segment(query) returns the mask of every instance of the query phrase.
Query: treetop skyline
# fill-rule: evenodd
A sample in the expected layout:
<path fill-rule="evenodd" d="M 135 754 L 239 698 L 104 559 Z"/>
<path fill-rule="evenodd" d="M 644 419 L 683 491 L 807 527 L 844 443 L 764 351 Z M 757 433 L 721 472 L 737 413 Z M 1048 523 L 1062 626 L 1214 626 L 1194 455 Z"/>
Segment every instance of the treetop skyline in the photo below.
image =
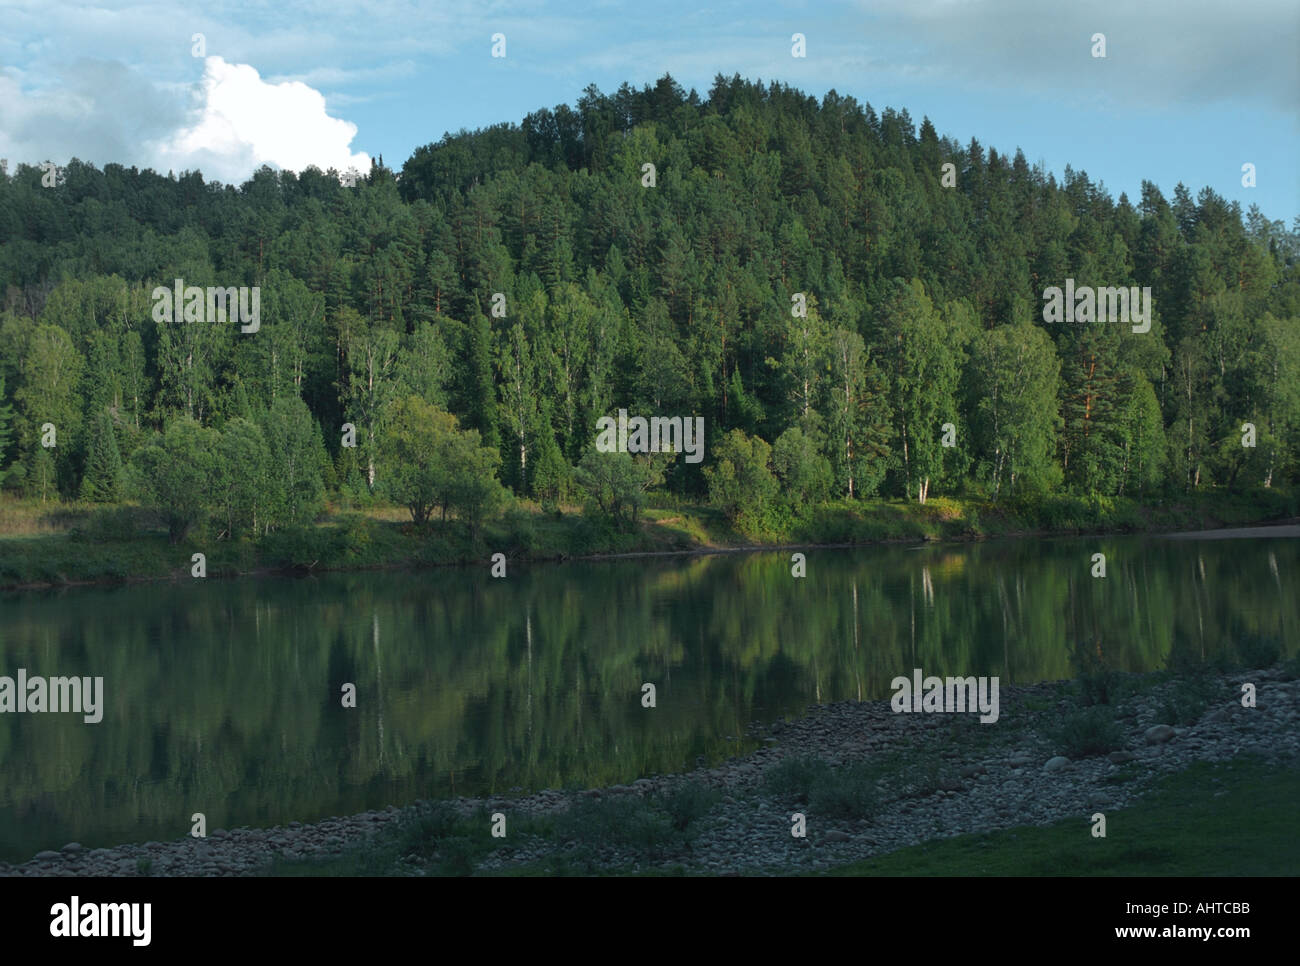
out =
<path fill-rule="evenodd" d="M 18 163 L 85 161 L 203 172 L 210 179 L 242 184 L 262 164 L 300 172 L 309 164 L 364 170 L 380 154 L 397 163 L 444 131 L 474 130 L 572 99 L 591 82 L 610 92 L 626 81 L 638 87 L 667 74 L 703 92 L 717 73 L 781 82 L 820 95 L 829 90 L 926 118 L 963 143 L 973 136 L 1062 176 L 1065 163 L 1134 198 L 1147 179 L 1169 194 L 1178 182 L 1203 187 L 1289 222 L 1300 213 L 1300 187 L 1293 174 L 1300 148 L 1300 62 L 1300 9 L 1282 0 L 1249 0 L 1219 7 L 1161 0 L 1137 6 L 1118 0 L 1045 10 L 1029 0 L 983 0 L 973 3 L 836 0 L 813 7 L 775 2 L 729 5 L 604 3 L 591 10 L 549 11 L 515 0 L 486 7 L 461 0 L 435 5 L 370 4 L 364 16 L 334 3 L 224 4 L 219 11 L 178 13 L 160 0 L 48 6 L 6 0 L 0 62 L 0 157 Z M 1245 163 L 1256 166 L 1256 187 L 1241 184 Z M 1096 35 L 1105 37 L 1105 57 L 1097 56 Z"/>

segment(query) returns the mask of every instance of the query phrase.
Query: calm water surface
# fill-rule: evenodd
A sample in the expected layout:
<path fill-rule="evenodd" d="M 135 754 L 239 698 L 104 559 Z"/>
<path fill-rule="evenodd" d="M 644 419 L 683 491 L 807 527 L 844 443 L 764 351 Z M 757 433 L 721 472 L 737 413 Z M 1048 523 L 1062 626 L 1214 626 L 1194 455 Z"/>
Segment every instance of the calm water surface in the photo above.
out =
<path fill-rule="evenodd" d="M 74 840 L 93 847 L 186 836 L 192 812 L 205 812 L 209 829 L 315 820 L 423 798 L 624 782 L 727 757 L 749 747 L 740 737 L 748 723 L 800 714 L 809 704 L 889 697 L 889 680 L 918 666 L 928 674 L 999 675 L 1003 685 L 1071 677 L 1070 643 L 1090 641 L 1118 668 L 1135 671 L 1162 668 L 1171 657 L 1207 657 L 1251 636 L 1273 637 L 1291 654 L 1300 642 L 1300 539 L 1168 540 L 1146 536 L 809 551 L 806 579 L 792 579 L 786 552 L 511 567 L 507 580 L 490 579 L 488 568 L 278 579 L 216 580 L 0 597 L 0 674 L 103 676 L 104 720 L 91 726 L 75 714 L 0 714 L 0 859 L 19 861 Z M 1090 577 L 1092 553 L 1107 554 L 1107 578 Z M 657 708 L 641 707 L 642 683 L 657 685 Z M 357 708 L 341 707 L 343 684 L 356 684 Z"/>

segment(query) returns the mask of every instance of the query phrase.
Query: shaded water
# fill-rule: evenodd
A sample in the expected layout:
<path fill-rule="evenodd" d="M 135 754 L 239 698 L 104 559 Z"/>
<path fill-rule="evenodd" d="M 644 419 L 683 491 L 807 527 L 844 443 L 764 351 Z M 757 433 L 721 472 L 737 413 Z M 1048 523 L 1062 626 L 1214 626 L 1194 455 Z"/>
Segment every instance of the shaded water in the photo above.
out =
<path fill-rule="evenodd" d="M 209 829 L 314 820 L 424 798 L 625 782 L 647 774 L 680 771 L 742 751 L 745 725 L 801 713 L 808 704 L 889 697 L 889 680 L 918 666 L 928 674 L 998 675 L 1004 685 L 1072 677 L 1068 646 L 1086 639 L 1120 670 L 1162 667 L 1173 653 L 1204 658 L 1251 636 L 1275 637 L 1292 654 L 1300 637 L 1300 539 L 1210 540 L 1092 538 L 807 551 L 807 578 L 792 579 L 788 552 L 511 567 L 508 579 L 491 579 L 487 568 L 276 579 L 217 580 L 13 595 L 0 599 L 0 674 L 103 676 L 103 721 L 87 725 L 78 714 L 0 714 L 0 858 L 12 861 L 76 840 L 89 847 L 185 836 L 193 812 L 205 812 Z M 1107 578 L 1091 578 L 1091 554 L 1107 555 Z M 657 708 L 642 708 L 641 683 L 657 685 Z M 357 708 L 340 706 L 343 683 L 356 684 Z"/>

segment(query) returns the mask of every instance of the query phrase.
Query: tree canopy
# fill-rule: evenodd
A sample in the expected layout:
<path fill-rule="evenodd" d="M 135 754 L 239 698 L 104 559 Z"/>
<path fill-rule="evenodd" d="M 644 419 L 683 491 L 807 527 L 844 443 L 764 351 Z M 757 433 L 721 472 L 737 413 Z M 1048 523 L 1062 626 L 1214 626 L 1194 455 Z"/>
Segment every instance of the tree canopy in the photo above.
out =
<path fill-rule="evenodd" d="M 633 519 L 647 471 L 619 461 L 590 462 L 597 418 L 619 411 L 706 419 L 704 464 L 675 460 L 661 484 L 681 496 L 718 495 L 740 517 L 765 500 L 772 473 L 800 500 L 904 497 L 974 489 L 993 497 L 1058 488 L 1105 495 L 1294 483 L 1300 470 L 1300 230 L 1180 184 L 1169 201 L 1148 181 L 1135 203 L 1066 166 L 1062 181 L 1013 153 L 939 137 L 931 124 L 830 91 L 820 101 L 788 87 L 719 76 L 705 97 L 665 79 L 641 89 L 585 90 L 578 101 L 420 147 L 397 172 L 379 165 L 351 188 L 334 172 L 260 170 L 241 186 L 74 160 L 50 189 L 30 164 L 0 178 L 0 470 L 8 488 L 111 500 L 129 464 L 178 535 L 194 518 L 183 488 L 200 486 L 231 536 L 311 519 L 328 485 L 405 504 L 417 521 L 454 504 L 471 521 L 500 504 L 496 473 L 514 493 L 555 504 L 576 480 L 621 518 Z M 1152 290 L 1150 331 L 1111 322 L 1045 323 L 1043 291 L 1072 278 L 1081 286 Z M 181 278 L 186 286 L 260 287 L 261 327 L 156 318 L 150 293 Z M 433 482 L 428 458 L 442 446 L 466 468 L 457 484 Z M 955 165 L 955 186 L 943 186 L 943 165 Z M 57 427 L 57 446 L 43 441 L 44 425 Z"/>

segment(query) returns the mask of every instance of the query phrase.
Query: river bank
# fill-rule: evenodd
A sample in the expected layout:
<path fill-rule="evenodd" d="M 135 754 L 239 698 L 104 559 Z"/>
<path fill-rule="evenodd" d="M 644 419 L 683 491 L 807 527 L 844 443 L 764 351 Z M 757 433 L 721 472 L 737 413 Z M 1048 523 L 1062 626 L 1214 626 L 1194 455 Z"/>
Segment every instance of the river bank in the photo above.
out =
<path fill-rule="evenodd" d="M 641 779 L 629 785 L 573 792 L 552 789 L 518 797 L 463 798 L 265 829 L 214 830 L 205 838 L 87 850 L 74 843 L 18 865 L 0 866 L 0 876 L 222 876 L 260 874 L 390 874 L 394 875 L 607 873 L 778 874 L 822 871 L 950 836 L 1073 820 L 1086 838 L 1094 816 L 1130 806 L 1162 779 L 1196 764 L 1248 758 L 1279 767 L 1300 764 L 1300 681 L 1295 658 L 1269 667 L 1137 675 L 1002 687 L 1000 720 L 984 726 L 971 714 L 895 714 L 886 700 L 814 706 L 800 719 L 758 728 L 763 747 L 715 767 Z M 806 837 L 792 836 L 792 815 L 805 815 Z M 1256 707 L 1242 706 L 1243 685 L 1254 685 Z M 493 814 L 504 816 L 504 837 L 492 837 Z M 1224 793 L 1207 787 L 1206 798 Z"/>
<path fill-rule="evenodd" d="M 157 528 L 149 512 L 134 506 L 44 509 L 0 501 L 0 591 L 14 591 L 193 579 L 196 554 L 203 554 L 203 576 L 210 578 L 484 565 L 497 552 L 516 564 L 772 550 L 788 551 L 930 541 L 967 541 L 1013 537 L 1196 532 L 1298 522 L 1300 498 L 1274 489 L 1250 495 L 1218 493 L 1150 503 L 1057 496 L 1031 503 L 1001 504 L 951 498 L 933 498 L 926 503 L 876 500 L 818 506 L 779 533 L 738 532 L 716 509 L 694 505 L 650 508 L 633 531 L 621 532 L 576 511 L 556 515 L 522 503 L 471 539 L 455 520 L 414 528 L 392 509 L 348 510 L 336 508 L 312 526 L 272 533 L 257 542 L 218 540 L 198 534 L 173 546 Z"/>

